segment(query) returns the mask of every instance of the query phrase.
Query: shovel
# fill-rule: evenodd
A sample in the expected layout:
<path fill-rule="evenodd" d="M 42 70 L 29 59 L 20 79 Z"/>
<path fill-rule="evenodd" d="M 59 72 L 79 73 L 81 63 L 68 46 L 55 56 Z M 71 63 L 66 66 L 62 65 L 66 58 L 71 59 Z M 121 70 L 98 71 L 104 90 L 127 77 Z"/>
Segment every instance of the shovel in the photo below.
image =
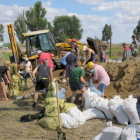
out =
<path fill-rule="evenodd" d="M 60 114 L 59 101 L 58 88 L 58 84 L 56 80 L 56 90 L 57 100 L 57 104 L 58 118 L 58 127 L 57 131 L 58 135 L 58 140 L 66 140 L 66 134 L 63 132 L 62 131 L 60 123 Z"/>

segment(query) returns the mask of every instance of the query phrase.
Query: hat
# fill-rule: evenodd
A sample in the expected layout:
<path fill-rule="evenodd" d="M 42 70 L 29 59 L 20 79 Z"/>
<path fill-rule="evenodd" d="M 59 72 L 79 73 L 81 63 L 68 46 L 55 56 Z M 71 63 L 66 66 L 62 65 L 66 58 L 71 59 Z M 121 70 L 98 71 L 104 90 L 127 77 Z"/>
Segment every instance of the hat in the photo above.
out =
<path fill-rule="evenodd" d="M 29 60 L 26 56 L 26 58 L 24 58 L 24 61 L 28 61 Z"/>
<path fill-rule="evenodd" d="M 72 47 L 71 52 L 75 53 L 76 52 L 74 48 L 73 49 Z"/>
<path fill-rule="evenodd" d="M 87 48 L 87 46 L 83 46 L 83 50 L 84 52 Z"/>
<path fill-rule="evenodd" d="M 75 42 L 76 42 L 76 39 L 74 38 L 70 41 Z"/>
<path fill-rule="evenodd" d="M 42 51 L 40 50 L 38 50 L 37 53 L 38 54 L 42 53 Z"/>
<path fill-rule="evenodd" d="M 88 62 L 87 67 L 88 71 L 89 69 L 89 72 L 94 64 L 93 62 Z"/>
<path fill-rule="evenodd" d="M 44 58 L 43 63 L 45 63 L 49 62 L 46 58 L 45 60 Z"/>

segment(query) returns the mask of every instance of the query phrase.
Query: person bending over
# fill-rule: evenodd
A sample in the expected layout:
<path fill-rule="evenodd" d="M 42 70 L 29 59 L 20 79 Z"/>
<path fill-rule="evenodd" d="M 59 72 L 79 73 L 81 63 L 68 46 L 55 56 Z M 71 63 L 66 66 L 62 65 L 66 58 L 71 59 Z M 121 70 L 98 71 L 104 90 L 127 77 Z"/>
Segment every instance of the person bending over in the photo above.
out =
<path fill-rule="evenodd" d="M 46 89 L 46 94 L 48 90 L 48 86 L 51 79 L 52 82 L 53 79 L 52 70 L 48 65 L 49 61 L 46 59 L 42 62 L 44 63 L 39 65 L 34 69 L 33 74 L 33 78 L 35 78 L 35 74 L 37 73 L 36 84 L 34 98 L 33 108 L 34 107 L 36 106 L 37 98 L 38 100 L 38 95 L 40 90 Z"/>

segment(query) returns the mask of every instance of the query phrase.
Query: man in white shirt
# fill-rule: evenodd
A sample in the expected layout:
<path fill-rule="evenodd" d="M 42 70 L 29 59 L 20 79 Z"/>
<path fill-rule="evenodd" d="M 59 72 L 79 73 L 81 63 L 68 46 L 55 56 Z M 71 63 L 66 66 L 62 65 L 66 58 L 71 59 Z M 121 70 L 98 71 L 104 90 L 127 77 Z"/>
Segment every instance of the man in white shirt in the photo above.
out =
<path fill-rule="evenodd" d="M 24 58 L 23 66 L 24 78 L 26 81 L 27 79 L 30 75 L 32 70 L 32 65 L 30 61 L 29 62 L 28 58 Z"/>

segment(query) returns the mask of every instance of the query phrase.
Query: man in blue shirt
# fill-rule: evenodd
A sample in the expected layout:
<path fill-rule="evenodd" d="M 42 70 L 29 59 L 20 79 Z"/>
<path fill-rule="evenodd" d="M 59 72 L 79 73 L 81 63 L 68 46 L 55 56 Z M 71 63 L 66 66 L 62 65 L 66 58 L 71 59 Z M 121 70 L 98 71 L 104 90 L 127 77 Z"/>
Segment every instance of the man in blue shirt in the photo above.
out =
<path fill-rule="evenodd" d="M 63 82 L 66 82 L 65 78 L 66 72 L 66 63 L 67 65 L 66 60 L 67 56 L 72 52 L 67 52 L 66 54 L 62 59 L 60 63 L 61 63 L 61 67 L 64 69 L 63 72 Z"/>

